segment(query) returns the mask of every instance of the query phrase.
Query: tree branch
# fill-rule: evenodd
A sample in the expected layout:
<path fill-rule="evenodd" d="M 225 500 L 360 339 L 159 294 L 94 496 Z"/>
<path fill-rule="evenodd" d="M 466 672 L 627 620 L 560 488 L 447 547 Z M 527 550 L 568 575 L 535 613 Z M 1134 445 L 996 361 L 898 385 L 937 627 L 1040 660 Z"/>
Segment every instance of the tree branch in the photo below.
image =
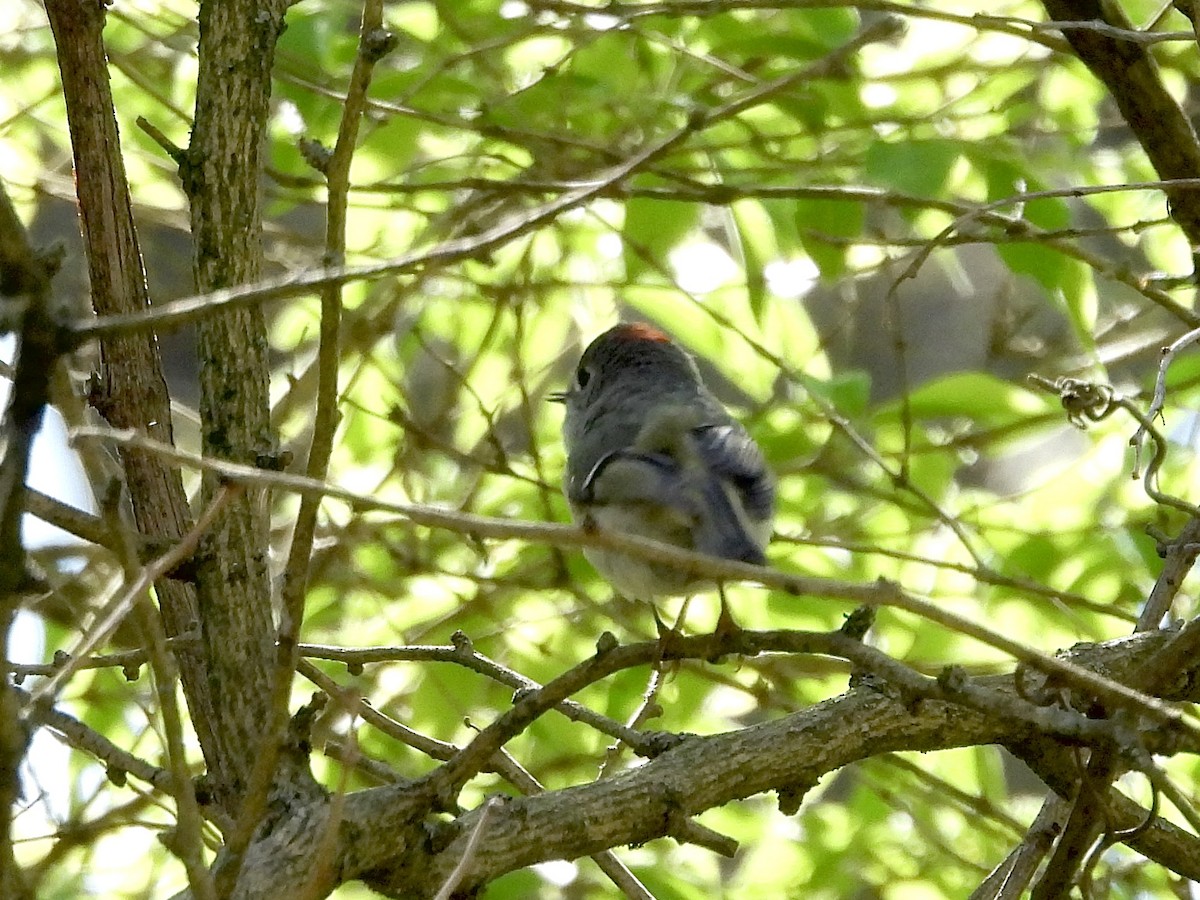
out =
<path fill-rule="evenodd" d="M 299 656 L 297 649 L 308 586 L 311 556 L 321 498 L 313 495 L 301 497 L 280 592 L 281 618 L 275 650 L 268 709 L 259 748 L 249 779 L 236 832 L 226 841 L 229 854 L 228 871 L 233 871 L 265 810 L 276 767 L 281 738 L 287 726 L 292 683 Z M 394 45 L 394 37 L 382 30 L 382 0 L 367 0 L 363 10 L 358 51 L 340 123 L 336 145 L 324 168 L 328 184 L 325 264 L 343 264 L 345 256 L 347 207 L 351 165 L 374 64 Z M 305 473 L 309 478 L 325 480 L 339 418 L 338 387 L 342 293 L 340 284 L 329 284 L 321 292 L 321 312 L 317 367 L 318 379 L 316 407 Z"/>
<path fill-rule="evenodd" d="M 602 780 L 530 797 L 509 799 L 489 813 L 492 820 L 462 875 L 461 890 L 473 890 L 504 873 L 548 859 L 572 859 L 624 844 L 637 844 L 670 834 L 675 823 L 713 807 L 770 790 L 801 795 L 823 775 L 864 758 L 899 750 L 927 751 L 990 743 L 1027 747 L 1031 732 L 1026 722 L 990 712 L 982 713 L 934 698 L 914 703 L 906 688 L 893 689 L 887 680 L 864 684 L 843 695 L 778 720 L 723 734 L 686 737 L 647 763 Z M 446 824 L 427 819 L 438 806 L 430 792 L 411 784 L 366 789 L 346 797 L 343 840 L 338 854 L 344 878 L 361 878 L 388 896 L 429 897 L 462 860 L 479 811 L 471 811 Z M 255 900 L 286 894 L 307 869 L 303 865 L 324 820 L 317 807 L 300 810 L 291 824 L 249 848 L 237 900 Z M 1167 638 L 1158 634 L 1075 648 L 1070 655 L 1076 664 L 1122 678 L 1164 644 Z M 1157 819 L 1136 842 L 1139 850 L 1161 857 L 1190 847 L 1193 858 L 1181 871 L 1190 872 L 1199 856 L 1200 842 Z M 1016 700 L 1024 696 L 1012 674 L 978 679 L 980 686 Z M 746 633 L 745 641 L 766 640 L 774 633 Z M 1066 754 L 1059 742 L 1040 736 L 1044 745 Z M 650 645 L 630 645 L 615 653 L 639 652 Z M 694 638 L 692 649 L 703 649 L 707 635 Z M 1130 818 L 1145 814 L 1125 800 Z M 1061 776 L 1051 769 L 1048 777 L 1061 784 Z"/>
<path fill-rule="evenodd" d="M 4 452 L 0 465 L 0 659 L 7 659 L 10 629 L 21 603 L 22 590 L 30 580 L 20 531 L 25 502 L 26 480 L 31 449 L 49 399 L 51 374 L 57 364 L 61 345 L 59 332 L 49 311 L 50 273 L 30 244 L 6 190 L 0 182 L 0 302 L 19 319 L 19 342 L 11 391 L 0 434 Z M 0 686 L 0 886 L 0 897 L 22 898 L 30 895 L 13 853 L 12 834 L 13 814 L 21 794 L 19 769 L 28 739 L 13 686 L 6 676 Z"/>
<path fill-rule="evenodd" d="M 768 567 L 705 556 L 663 543 L 606 531 L 540 522 L 525 522 L 458 512 L 435 506 L 390 502 L 298 476 L 196 456 L 153 442 L 135 433 L 83 428 L 75 430 L 78 438 L 94 437 L 153 450 L 167 458 L 222 475 L 231 481 L 259 487 L 267 485 L 344 500 L 355 508 L 392 512 L 417 525 L 446 529 L 482 538 L 513 539 L 549 542 L 557 546 L 610 548 L 684 569 L 696 577 L 719 581 L 751 581 L 792 594 L 843 600 L 859 605 L 890 606 L 932 621 L 1001 650 L 1042 672 L 1060 677 L 1065 683 L 1118 706 L 1126 706 L 1195 738 L 1200 731 L 1176 710 L 1153 697 L 1057 657 L 1047 655 L 978 622 L 905 592 L 898 586 L 884 580 L 863 584 L 793 574 Z"/>
<path fill-rule="evenodd" d="M 1064 33 L 1074 51 L 1097 79 L 1104 83 L 1160 177 L 1166 179 L 1200 177 L 1200 142 L 1190 121 L 1163 83 L 1155 60 L 1145 46 L 1097 30 L 1072 28 Z M 1102 23 L 1126 31 L 1135 30 L 1117 4 L 1106 4 L 1098 0 L 1042 0 L 1051 19 Z M 1168 191 L 1170 213 L 1194 248 L 1200 245 L 1200 190 L 1180 188 Z"/>
<path fill-rule="evenodd" d="M 45 5 L 55 39 L 74 157 L 76 186 L 86 252 L 93 307 L 99 315 L 139 314 L 150 305 L 134 226 L 131 200 L 122 158 L 103 41 L 104 6 L 66 0 L 47 0 Z M 91 402 L 113 427 L 136 429 L 162 444 L 173 444 L 171 409 L 156 338 L 151 332 L 101 338 L 102 375 Z M 174 544 L 193 527 L 180 472 L 158 455 L 128 446 L 120 454 L 138 531 Z M 220 772 L 222 764 L 215 754 L 220 720 L 203 655 L 185 649 L 178 654 L 183 687 L 193 722 L 209 766 Z M 200 617 L 191 585 L 165 576 L 155 587 L 168 638 L 196 632 Z"/>

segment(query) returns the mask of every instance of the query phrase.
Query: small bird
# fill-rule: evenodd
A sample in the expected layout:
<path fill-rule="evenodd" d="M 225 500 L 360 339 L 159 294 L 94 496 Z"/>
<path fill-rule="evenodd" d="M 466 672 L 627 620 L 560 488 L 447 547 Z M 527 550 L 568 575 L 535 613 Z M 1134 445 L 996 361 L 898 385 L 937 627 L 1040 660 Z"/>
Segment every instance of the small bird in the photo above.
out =
<path fill-rule="evenodd" d="M 757 444 L 705 386 L 693 358 L 653 325 L 637 322 L 617 325 L 597 337 L 583 353 L 569 389 L 550 398 L 566 405 L 563 433 L 567 454 L 564 490 L 575 522 L 592 522 L 605 530 L 646 537 L 721 558 L 762 564 L 772 528 L 776 483 Z M 583 552 L 596 568 L 622 595 L 639 600 L 686 593 L 703 583 L 686 570 L 593 546 Z"/>

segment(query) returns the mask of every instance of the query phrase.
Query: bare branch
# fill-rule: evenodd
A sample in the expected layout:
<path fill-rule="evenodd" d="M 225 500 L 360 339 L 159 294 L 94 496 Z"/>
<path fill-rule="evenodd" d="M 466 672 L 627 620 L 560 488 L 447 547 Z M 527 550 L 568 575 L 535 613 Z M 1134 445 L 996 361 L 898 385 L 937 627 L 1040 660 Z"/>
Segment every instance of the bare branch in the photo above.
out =
<path fill-rule="evenodd" d="M 1058 675 L 1075 687 L 1094 692 L 1097 697 L 1116 704 L 1133 706 L 1158 721 L 1197 735 L 1199 731 L 1173 708 L 1152 697 L 1031 648 L 978 622 L 906 593 L 897 586 L 882 580 L 866 585 L 791 574 L 767 567 L 709 557 L 662 543 L 610 532 L 546 523 L 523 522 L 456 512 L 431 506 L 387 502 L 306 478 L 187 454 L 130 432 L 121 433 L 103 429 L 84 428 L 75 430 L 77 438 L 100 438 L 124 445 L 132 445 L 182 463 L 211 471 L 237 483 L 274 487 L 342 499 L 354 507 L 395 513 L 417 525 L 442 528 L 479 537 L 551 542 L 559 546 L 595 546 L 616 549 L 693 572 L 697 577 L 721 581 L 752 581 L 793 594 L 844 600 L 860 605 L 893 606 L 939 624 L 1001 650 L 1047 674 Z"/>
<path fill-rule="evenodd" d="M 217 516 L 228 502 L 241 491 L 239 487 L 231 486 L 219 493 L 190 530 L 171 550 L 140 570 L 136 578 L 103 604 L 102 611 L 96 623 L 78 643 L 62 666 L 33 692 L 35 701 L 54 696 L 87 659 L 89 654 L 108 638 L 136 603 L 155 582 L 177 567 L 182 560 L 190 556 Z"/>
<path fill-rule="evenodd" d="M 11 392 L 0 430 L 3 457 L 0 461 L 0 658 L 7 658 L 10 630 L 21 601 L 22 591 L 31 581 L 19 528 L 25 505 L 25 486 L 31 449 L 49 399 L 51 373 L 57 364 L 59 351 L 58 332 L 48 307 L 50 282 L 47 266 L 36 256 L 4 186 L 0 182 L 0 304 L 19 321 L 19 345 Z M 6 681 L 0 685 L 0 882 L 10 886 L 12 898 L 27 897 L 24 874 L 18 869 L 12 846 L 12 816 L 20 795 L 19 769 L 28 741 L 21 722 L 14 688 Z"/>
<path fill-rule="evenodd" d="M 299 658 L 296 647 L 303 618 L 311 555 L 321 497 L 310 494 L 302 498 L 293 531 L 280 598 L 282 614 L 276 643 L 267 712 L 256 758 L 249 776 L 236 831 L 227 837 L 227 877 L 232 884 L 245 849 L 265 811 L 276 768 L 282 736 L 286 728 L 293 673 Z M 394 39 L 382 30 L 382 0 L 367 0 L 363 9 L 358 53 L 339 127 L 337 143 L 324 168 L 328 184 L 325 260 L 327 264 L 342 264 L 345 255 L 347 202 L 350 170 L 362 114 L 374 66 Z M 340 360 L 341 285 L 331 283 L 321 290 L 321 322 L 317 365 L 318 383 L 314 425 L 307 458 L 306 476 L 320 481 L 326 477 L 338 421 L 338 372 Z"/>

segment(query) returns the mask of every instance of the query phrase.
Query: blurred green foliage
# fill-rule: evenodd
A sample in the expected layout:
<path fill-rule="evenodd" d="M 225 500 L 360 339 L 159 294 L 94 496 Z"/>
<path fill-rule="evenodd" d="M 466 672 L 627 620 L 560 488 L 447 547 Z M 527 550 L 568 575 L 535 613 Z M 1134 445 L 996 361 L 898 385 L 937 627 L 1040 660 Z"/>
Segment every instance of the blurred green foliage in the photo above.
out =
<path fill-rule="evenodd" d="M 583 343 L 620 317 L 652 318 L 698 355 L 719 393 L 738 408 L 780 475 L 780 509 L 770 561 L 782 569 L 859 581 L 885 577 L 1045 651 L 1122 635 L 1157 574 L 1155 546 L 1144 530 L 1180 524 L 1130 480 L 1129 421 L 1119 413 L 1077 433 L 1051 398 L 1025 385 L 1027 372 L 1110 380 L 1127 393 L 1152 385 L 1158 346 L 1184 328 L 1090 258 L 1139 274 L 1189 272 L 1189 250 L 1153 191 L 1046 198 L 996 208 L 1036 228 L 1041 238 L 976 215 L 929 243 L 970 209 L 1023 192 L 1153 178 L 1100 86 L 1067 54 L 972 16 L 996 5 L 965 1 L 907 10 L 903 34 L 866 47 L 830 76 L 796 80 L 742 113 L 711 124 L 590 202 L 478 259 L 345 289 L 341 419 L 330 480 L 361 493 L 515 519 L 562 521 L 560 408 L 543 401 L 562 386 Z M 877 13 L 719 2 L 672 13 L 670 2 L 618 15 L 605 4 L 467 0 L 388 4 L 385 15 L 400 44 L 377 68 L 353 169 L 348 262 L 369 262 L 423 249 L 521 216 L 715 107 L 824 58 Z M 790 819 L 761 797 L 709 812 L 701 820 L 742 843 L 733 861 L 666 840 L 619 852 L 658 897 L 963 898 L 1019 839 L 1038 805 L 991 747 L 867 761 L 826 778 Z M 542 682 L 587 656 L 605 629 L 626 640 L 655 635 L 651 610 L 614 598 L 579 554 L 539 545 L 478 542 L 330 503 L 326 503 L 303 639 L 346 646 L 446 644 L 457 629 L 495 661 Z M 143 116 L 181 147 L 187 143 L 196 65 L 195 5 L 141 0 L 111 5 L 106 33 L 124 150 L 156 301 L 190 293 L 190 273 L 159 270 L 160 245 L 186 230 L 187 211 L 172 163 L 135 123 Z M 278 272 L 320 261 L 322 182 L 296 149 L 300 137 L 332 145 L 357 44 L 355 3 L 306 0 L 290 9 L 278 57 L 265 189 L 269 258 Z M 171 817 L 135 792 L 106 784 L 96 763 L 76 753 L 47 789 L 56 813 L 27 815 L 18 852 L 27 863 L 49 860 L 39 896 L 161 896 L 183 873 L 151 836 Z M 0 14 L 0 154 L 5 179 L 31 220 L 73 197 L 70 151 L 50 34 L 37 4 L 20 0 Z M 666 680 L 652 728 L 711 734 L 795 711 L 844 691 L 848 667 L 833 659 L 761 659 L 684 665 Z M 388 715 L 439 740 L 462 743 L 509 705 L 511 690 L 451 664 L 394 663 L 325 669 Z M 303 454 L 312 412 L 317 304 L 307 299 L 271 307 L 276 418 L 282 442 Z M 163 754 L 150 688 L 101 669 L 76 676 L 64 704 L 92 727 L 154 762 Z M 550 714 L 509 747 L 549 790 L 595 779 L 610 740 Z M 1003 654 L 906 615 L 883 611 L 873 638 L 884 651 L 928 672 L 953 663 L 981 673 L 1012 669 Z M 833 629 L 849 610 L 844 604 L 733 586 L 729 598 L 740 624 L 752 628 Z M 1174 442 L 1161 476 L 1163 489 L 1186 497 L 1195 479 L 1196 362 L 1182 359 L 1173 373 L 1165 420 Z M 587 861 L 507 875 L 489 897 L 605 897 L 614 890 Z M 1165 895 L 1167 876 L 1127 852 L 1115 850 L 1097 872 L 1114 897 Z M 576 698 L 620 720 L 637 709 L 649 673 L 632 670 Z M 430 760 L 355 722 L 361 751 L 409 776 L 429 770 Z M 1155 46 L 1168 78 L 1196 78 L 1195 54 Z M 278 497 L 274 541 L 281 560 L 295 503 Z M 711 627 L 716 600 L 693 602 L 687 629 Z M 71 645 L 73 631 L 46 620 L 47 652 Z M 468 801 L 508 787 L 489 775 L 469 786 Z M 1041 20 L 1037 4 L 1016 2 L 1003 14 Z M 336 785 L 340 765 L 316 756 L 318 776 Z M 332 713 L 321 735 L 342 735 L 351 723 Z M 92 578 L 115 571 L 111 558 L 94 557 Z M 1182 781 L 1196 783 L 1195 766 L 1173 763 Z M 187 365 L 172 374 L 186 401 Z M 367 896 L 351 884 L 335 896 Z M 1177 14 L 1160 27 L 1188 28 Z"/>

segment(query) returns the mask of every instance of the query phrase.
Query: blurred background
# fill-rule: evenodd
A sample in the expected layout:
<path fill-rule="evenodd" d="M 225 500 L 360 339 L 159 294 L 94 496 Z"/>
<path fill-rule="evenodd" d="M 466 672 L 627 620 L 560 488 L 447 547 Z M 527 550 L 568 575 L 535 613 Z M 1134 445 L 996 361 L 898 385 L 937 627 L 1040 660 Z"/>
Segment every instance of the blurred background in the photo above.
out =
<path fill-rule="evenodd" d="M 591 5 L 560 0 L 389 3 L 384 18 L 400 43 L 376 68 L 353 174 L 347 263 L 382 261 L 516 220 L 708 112 L 783 78 L 749 109 L 721 116 L 586 203 L 478 258 L 345 287 L 339 428 L 329 480 L 359 493 L 514 519 L 563 522 L 561 408 L 543 401 L 564 385 L 585 342 L 619 319 L 651 320 L 695 353 L 708 380 L 755 434 L 781 481 L 773 566 L 857 582 L 883 577 L 1044 651 L 1125 635 L 1159 568 L 1155 534 L 1179 528 L 1181 514 L 1154 504 L 1131 476 L 1133 422 L 1118 412 L 1082 431 L 1026 375 L 1091 379 L 1147 403 L 1163 346 L 1187 331 L 1185 318 L 1150 294 L 1191 309 L 1191 250 L 1155 189 L 989 203 L 1029 192 L 1155 180 L 1155 173 L 1114 105 L 1057 33 L 1021 25 L 1046 19 L 1038 3 L 894 5 L 905 29 L 822 70 L 813 68 L 879 15 L 865 6 L 749 3 Z M 620 853 L 657 897 L 963 898 L 1024 834 L 1045 788 L 996 747 L 872 758 L 826 778 L 788 818 L 765 796 L 708 812 L 700 820 L 742 843 L 733 860 L 665 839 Z M 655 636 L 650 609 L 615 597 L 578 553 L 518 542 L 480 543 L 329 501 L 324 506 L 303 639 L 342 646 L 445 644 L 461 629 L 480 652 L 539 682 L 589 656 L 603 630 L 624 641 Z M 122 0 L 107 10 L 109 67 L 151 295 L 158 304 L 194 293 L 186 201 L 172 160 L 137 120 L 186 147 L 194 101 L 196 6 L 188 3 Z M 184 884 L 184 875 L 155 838 L 172 820 L 154 794 L 106 782 L 102 765 L 40 733 L 20 816 L 18 855 L 40 875 L 38 897 L 160 897 Z M 359 6 L 339 0 L 303 0 L 290 8 L 277 59 L 265 194 L 270 276 L 321 265 L 324 179 L 305 162 L 304 140 L 332 146 L 357 45 Z M 74 316 L 91 315 L 54 42 L 38 3 L 10 0 L 0 12 L 0 170 L 37 243 L 64 246 L 54 302 Z M 779 717 L 844 692 L 850 670 L 840 659 L 767 657 L 679 667 L 663 685 L 653 729 L 709 734 Z M 507 706 L 512 690 L 449 664 L 399 662 L 324 669 L 412 729 L 460 744 Z M 30 529 L 47 585 L 12 641 L 32 663 L 71 646 L 120 566 L 103 548 Z M 315 398 L 316 297 L 271 304 L 273 415 L 281 443 L 303 464 Z M 154 760 L 163 752 L 149 683 L 102 668 L 76 674 L 61 706 L 133 752 Z M 910 665 L 933 674 L 951 662 L 979 674 L 1013 669 L 1005 655 L 906 614 L 883 610 L 870 641 Z M 549 789 L 593 780 L 611 739 L 559 717 L 545 717 L 509 747 Z M 1168 494 L 1191 495 L 1200 361 L 1185 354 L 1171 368 L 1164 428 L 1173 440 L 1160 479 Z M 745 628 L 837 629 L 848 605 L 732 586 L 730 602 Z M 1121 3 L 1137 26 L 1184 36 L 1152 45 L 1164 81 L 1190 114 L 1198 62 L 1188 20 L 1155 4 Z M 505 876 L 488 897 L 606 897 L 613 890 L 590 864 L 562 862 Z M 196 450 L 197 357 L 187 329 L 161 334 L 180 446 Z M 1115 897 L 1168 896 L 1174 877 L 1121 847 L 1111 849 L 1093 877 Z M 362 753 L 411 778 L 433 761 L 330 708 L 317 736 L 340 740 L 353 726 Z M 39 451 L 40 477 L 66 502 L 87 509 L 101 474 Z M 636 710 L 649 674 L 629 670 L 576 698 L 619 721 Z M 100 359 L 83 349 L 60 407 L 68 425 L 95 421 L 80 399 Z M 274 549 L 286 550 L 296 499 L 274 496 Z M 712 626 L 716 600 L 694 600 L 688 630 Z M 494 776 L 478 777 L 466 799 L 506 789 Z M 316 755 L 318 775 L 334 784 L 339 764 Z M 1195 765 L 1175 759 L 1172 772 L 1194 786 Z M 637 764 L 627 752 L 608 759 L 609 768 Z M 1179 615 L 1193 614 L 1190 584 Z M 298 681 L 296 704 L 315 690 Z M 351 884 L 338 897 L 370 896 Z"/>

